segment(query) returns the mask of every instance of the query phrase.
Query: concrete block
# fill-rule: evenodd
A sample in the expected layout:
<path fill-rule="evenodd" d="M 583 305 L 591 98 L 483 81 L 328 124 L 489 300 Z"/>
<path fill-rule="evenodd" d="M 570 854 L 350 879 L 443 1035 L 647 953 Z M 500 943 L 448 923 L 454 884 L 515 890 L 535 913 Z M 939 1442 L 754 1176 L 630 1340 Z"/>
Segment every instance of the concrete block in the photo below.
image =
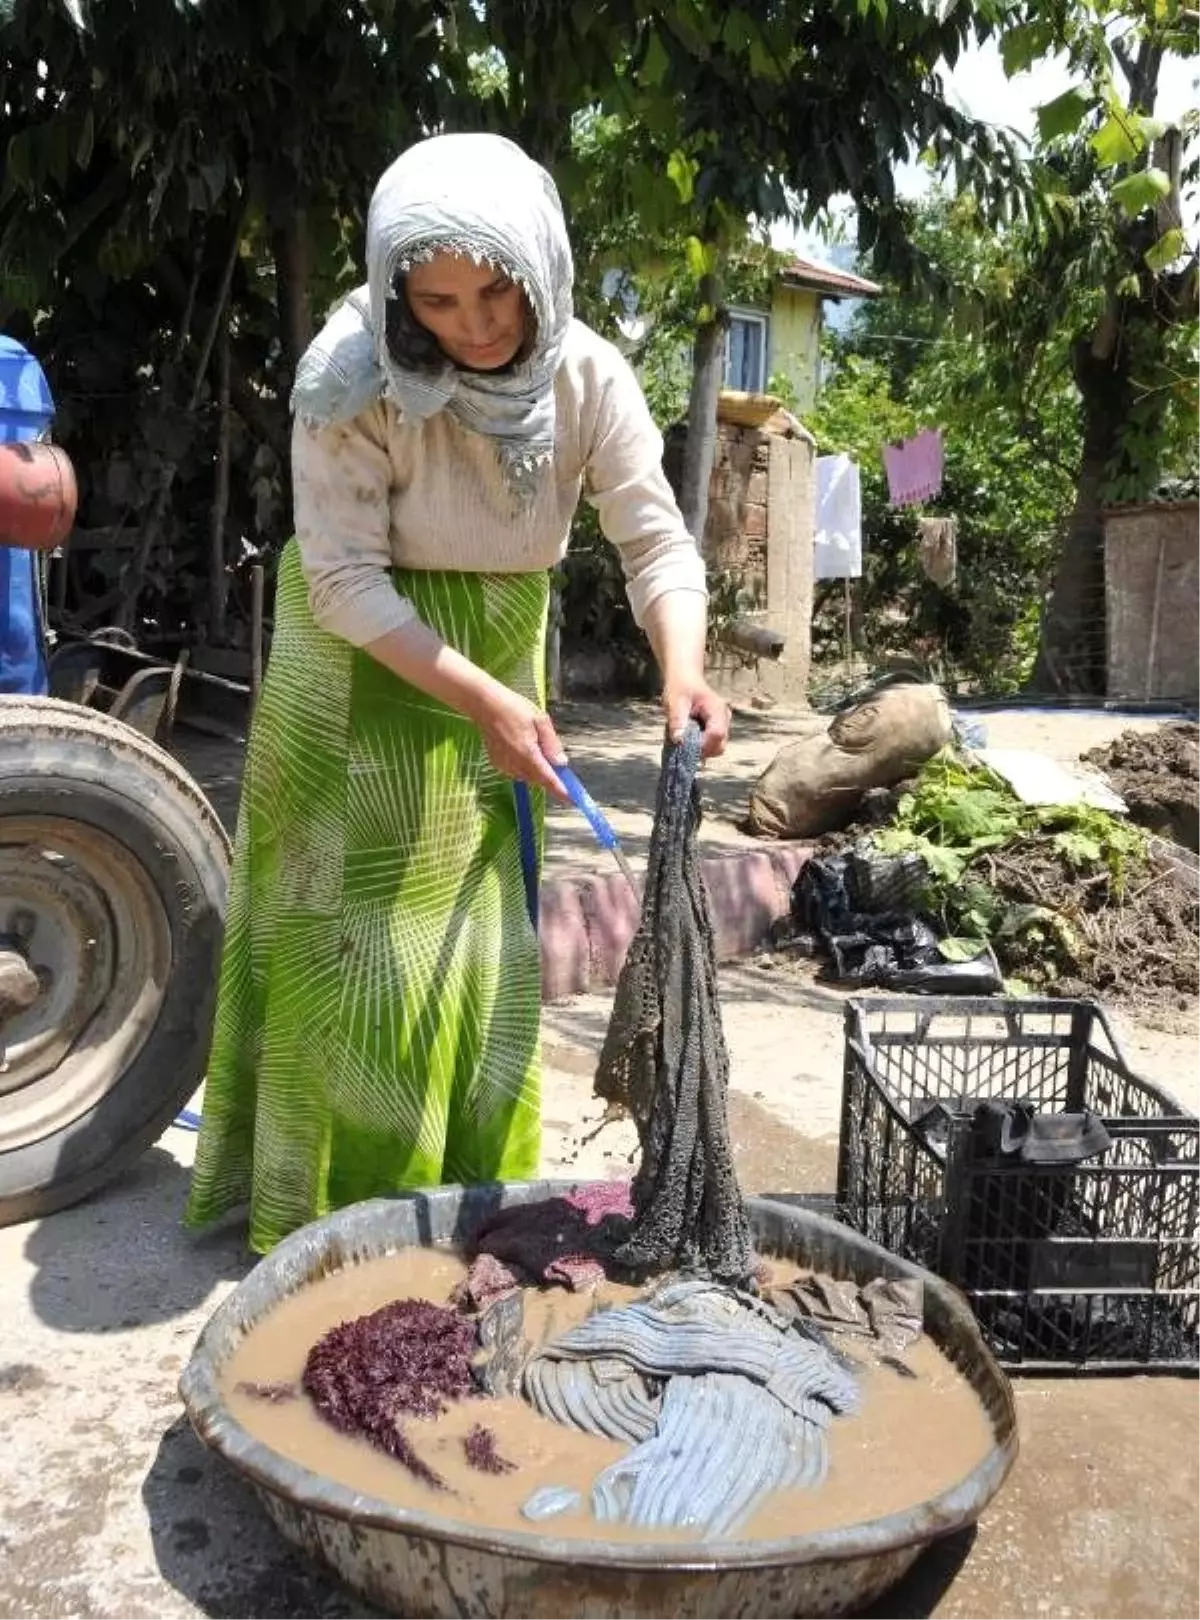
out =
<path fill-rule="evenodd" d="M 590 959 L 587 924 L 579 894 L 578 885 L 568 880 L 558 879 L 547 882 L 541 889 L 539 899 L 539 937 L 543 1002 L 559 1001 L 588 990 L 590 982 Z"/>
<path fill-rule="evenodd" d="M 542 1000 L 550 1002 L 615 984 L 639 919 L 640 902 L 621 875 L 614 872 L 577 881 L 559 879 L 547 883 L 541 891 L 539 925 L 542 971 Z M 781 844 L 755 849 L 716 851 L 701 860 L 702 874 L 708 894 L 718 960 L 727 961 L 750 953 L 766 945 L 773 922 L 788 913 L 792 883 L 812 851 L 806 844 Z"/>
<path fill-rule="evenodd" d="M 622 875 L 615 873 L 592 877 L 580 883 L 578 893 L 587 928 L 590 988 L 598 988 L 615 983 L 637 925 L 640 912 L 641 895 L 635 895 Z"/>
<path fill-rule="evenodd" d="M 703 876 L 708 893 L 718 961 L 726 961 L 752 951 L 763 942 L 773 921 L 786 907 L 780 905 L 780 887 L 775 867 L 767 851 L 751 850 L 710 857 L 702 861 Z"/>

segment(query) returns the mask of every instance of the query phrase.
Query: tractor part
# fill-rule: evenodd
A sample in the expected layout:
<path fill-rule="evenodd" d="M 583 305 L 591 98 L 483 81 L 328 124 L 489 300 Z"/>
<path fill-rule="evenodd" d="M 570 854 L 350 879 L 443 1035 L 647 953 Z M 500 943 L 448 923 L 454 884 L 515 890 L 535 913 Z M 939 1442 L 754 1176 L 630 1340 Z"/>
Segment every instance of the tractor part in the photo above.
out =
<path fill-rule="evenodd" d="M 0 697 L 0 1226 L 42 1216 L 85 1197 L 136 1160 L 159 1137 L 201 1083 L 211 1036 L 229 859 L 229 842 L 208 800 L 178 763 L 137 731 L 110 716 L 50 698 Z"/>

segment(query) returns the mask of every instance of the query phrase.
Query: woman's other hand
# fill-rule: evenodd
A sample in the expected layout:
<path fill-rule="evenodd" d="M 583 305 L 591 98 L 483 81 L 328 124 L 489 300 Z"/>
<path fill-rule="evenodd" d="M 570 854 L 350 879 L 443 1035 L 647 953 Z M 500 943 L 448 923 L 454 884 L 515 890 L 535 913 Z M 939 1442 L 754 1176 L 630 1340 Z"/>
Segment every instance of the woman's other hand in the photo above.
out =
<path fill-rule="evenodd" d="M 663 706 L 666 717 L 668 734 L 672 742 L 680 741 L 689 717 L 697 720 L 703 728 L 703 757 L 716 757 L 724 752 L 729 736 L 731 713 L 728 703 L 701 678 L 668 683 L 663 692 Z"/>
<path fill-rule="evenodd" d="M 704 679 L 707 606 L 705 595 L 691 590 L 672 590 L 654 599 L 646 613 L 644 625 L 663 675 L 663 704 L 670 741 L 679 742 L 689 717 L 697 720 L 703 728 L 703 757 L 714 757 L 723 753 L 728 739 L 731 716 L 729 706 Z"/>

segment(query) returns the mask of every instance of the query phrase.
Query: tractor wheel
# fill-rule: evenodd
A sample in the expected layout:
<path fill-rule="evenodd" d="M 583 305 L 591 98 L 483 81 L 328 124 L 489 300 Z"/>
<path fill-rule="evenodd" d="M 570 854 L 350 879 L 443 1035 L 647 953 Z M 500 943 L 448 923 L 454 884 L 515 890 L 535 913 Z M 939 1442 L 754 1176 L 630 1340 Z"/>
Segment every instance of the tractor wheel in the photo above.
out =
<path fill-rule="evenodd" d="M 135 730 L 109 716 L 52 699 L 4 697 L 0 699 L 0 1226 L 31 1219 L 81 1199 L 134 1161 L 157 1139 L 202 1080 L 211 1034 L 229 859 L 229 843 L 209 802 L 178 763 Z"/>

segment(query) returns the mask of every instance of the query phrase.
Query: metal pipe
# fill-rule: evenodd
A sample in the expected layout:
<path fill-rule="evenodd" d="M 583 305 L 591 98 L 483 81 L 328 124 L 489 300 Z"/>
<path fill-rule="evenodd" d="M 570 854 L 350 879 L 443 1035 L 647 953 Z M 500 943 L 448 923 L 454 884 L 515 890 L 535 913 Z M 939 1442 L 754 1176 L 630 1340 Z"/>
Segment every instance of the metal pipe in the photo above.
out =
<path fill-rule="evenodd" d="M 779 660 L 785 645 L 785 638 L 782 633 L 744 619 L 734 619 L 723 625 L 717 631 L 717 640 L 754 656 Z"/>

